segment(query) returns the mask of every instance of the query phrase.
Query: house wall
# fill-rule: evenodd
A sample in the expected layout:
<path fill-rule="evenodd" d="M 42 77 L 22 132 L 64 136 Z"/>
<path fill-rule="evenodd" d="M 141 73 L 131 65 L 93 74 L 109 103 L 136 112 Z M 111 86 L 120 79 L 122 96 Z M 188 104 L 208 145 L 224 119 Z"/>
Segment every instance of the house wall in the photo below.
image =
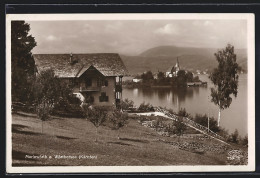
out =
<path fill-rule="evenodd" d="M 108 86 L 103 86 L 101 87 L 101 91 L 99 92 L 94 92 L 93 91 L 92 96 L 94 96 L 94 100 L 93 104 L 95 105 L 108 106 L 115 105 L 115 81 L 116 83 L 115 77 L 106 77 L 106 79 L 108 82 Z M 108 97 L 108 101 L 102 102 L 99 101 L 99 96 L 101 96 L 101 92 L 105 92 Z"/>
<path fill-rule="evenodd" d="M 86 99 L 86 95 L 93 96 L 94 98 L 94 100 L 93 105 L 108 106 L 116 105 L 115 104 L 115 87 L 116 81 L 115 77 L 105 77 L 105 80 L 109 81 L 107 86 L 103 86 L 99 87 L 99 91 L 92 91 L 82 92 L 82 94 Z M 73 93 L 81 93 L 80 91 L 80 87 L 85 87 L 85 81 L 82 79 L 78 79 L 78 85 L 75 85 L 73 89 Z M 108 97 L 108 101 L 104 101 L 100 102 L 99 97 L 100 97 L 102 92 L 105 92 Z M 97 82 L 97 78 L 93 77 L 92 78 L 92 86 L 90 87 L 98 87 Z"/>

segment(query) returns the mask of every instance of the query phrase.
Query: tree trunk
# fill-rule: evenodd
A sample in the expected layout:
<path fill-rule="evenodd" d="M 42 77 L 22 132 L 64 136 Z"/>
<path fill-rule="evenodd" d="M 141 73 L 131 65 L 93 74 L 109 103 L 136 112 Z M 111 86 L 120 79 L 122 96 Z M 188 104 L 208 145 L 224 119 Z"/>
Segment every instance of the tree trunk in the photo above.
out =
<path fill-rule="evenodd" d="M 96 127 L 96 137 L 95 142 L 97 142 L 98 132 L 98 127 Z"/>
<path fill-rule="evenodd" d="M 43 133 L 43 119 L 42 122 L 41 127 L 42 125 L 41 130 L 42 135 Z"/>
<path fill-rule="evenodd" d="M 218 128 L 220 125 L 221 113 L 221 109 L 219 107 L 218 120 Z"/>
<path fill-rule="evenodd" d="M 120 132 L 118 128 L 118 140 L 120 140 Z"/>

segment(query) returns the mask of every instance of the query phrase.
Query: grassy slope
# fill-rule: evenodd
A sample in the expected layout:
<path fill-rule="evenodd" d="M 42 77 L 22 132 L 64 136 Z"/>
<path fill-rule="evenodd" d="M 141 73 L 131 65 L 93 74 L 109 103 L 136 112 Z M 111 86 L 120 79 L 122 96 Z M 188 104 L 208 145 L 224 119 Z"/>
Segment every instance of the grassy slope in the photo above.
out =
<path fill-rule="evenodd" d="M 42 135 L 41 130 L 41 121 L 33 117 L 22 116 L 15 114 L 12 119 L 13 123 L 12 130 L 13 166 L 28 166 L 51 165 L 68 165 L 72 166 L 79 165 L 113 166 L 118 165 L 122 166 L 127 165 L 206 165 L 225 164 L 226 157 L 226 153 L 221 154 L 217 154 L 213 152 L 207 152 L 204 154 L 199 154 L 181 150 L 160 140 L 176 141 L 177 138 L 165 137 L 159 135 L 153 130 L 143 126 L 135 120 L 130 119 L 128 126 L 121 130 L 121 139 L 117 140 L 117 132 L 106 126 L 101 126 L 99 129 L 98 143 L 94 142 L 96 136 L 95 132 L 95 128 L 89 121 L 81 119 L 65 118 L 58 118 L 44 122 L 44 131 Z M 25 159 L 25 154 L 32 155 L 76 155 L 90 155 L 97 156 L 97 159 Z M 215 141 L 206 141 L 207 144 L 215 143 Z M 187 141 L 192 141 L 187 138 Z"/>

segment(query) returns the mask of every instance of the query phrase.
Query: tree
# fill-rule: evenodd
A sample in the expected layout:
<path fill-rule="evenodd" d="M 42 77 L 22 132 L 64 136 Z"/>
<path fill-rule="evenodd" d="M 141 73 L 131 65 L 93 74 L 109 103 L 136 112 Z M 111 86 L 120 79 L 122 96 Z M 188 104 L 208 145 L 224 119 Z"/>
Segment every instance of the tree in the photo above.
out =
<path fill-rule="evenodd" d="M 84 107 L 83 105 L 83 109 L 85 113 L 85 117 L 96 127 L 96 137 L 95 142 L 97 142 L 98 132 L 99 125 L 100 127 L 106 120 L 108 115 L 108 111 L 107 107 L 103 106 L 88 106 Z"/>
<path fill-rule="evenodd" d="M 186 86 L 187 80 L 186 74 L 184 70 L 180 70 L 179 72 L 178 70 L 177 77 L 177 85 L 178 87 L 182 87 Z"/>
<path fill-rule="evenodd" d="M 231 134 L 229 140 L 229 141 L 234 143 L 238 143 L 239 139 L 237 138 L 239 138 L 239 134 L 237 129 L 235 129 L 234 133 Z"/>
<path fill-rule="evenodd" d="M 163 72 L 159 72 L 158 75 L 158 80 L 164 80 L 165 78 L 165 76 Z"/>
<path fill-rule="evenodd" d="M 188 71 L 186 75 L 187 82 L 192 82 L 193 80 L 193 76 L 192 72 Z"/>
<path fill-rule="evenodd" d="M 127 113 L 124 113 L 120 111 L 116 110 L 115 109 L 110 118 L 110 119 L 113 125 L 113 128 L 116 130 L 118 130 L 118 139 L 120 139 L 120 128 L 124 127 L 127 123 L 128 117 Z"/>
<path fill-rule="evenodd" d="M 29 24 L 22 21 L 12 21 L 11 24 L 11 61 L 12 83 L 12 100 L 16 100 L 22 102 L 28 102 L 32 101 L 32 87 L 31 89 L 32 84 L 35 79 L 35 74 L 36 68 L 34 60 L 31 51 L 37 44 L 34 38 L 29 34 L 30 28 Z"/>
<path fill-rule="evenodd" d="M 237 92 L 238 84 L 238 71 L 240 67 L 238 65 L 236 61 L 236 55 L 234 52 L 234 48 L 232 45 L 228 44 L 226 48 L 218 51 L 215 55 L 216 59 L 218 62 L 218 67 L 213 70 L 209 77 L 213 83 L 215 87 L 216 88 L 211 88 L 211 95 L 212 99 L 211 100 L 214 104 L 218 105 L 219 109 L 218 122 L 218 126 L 220 126 L 221 112 L 221 110 L 223 110 L 229 107 L 232 101 L 231 95 L 237 96 L 238 90 Z"/>
<path fill-rule="evenodd" d="M 62 82 L 61 80 L 56 77 L 53 70 L 51 69 L 47 69 L 49 70 L 42 71 L 36 78 L 36 80 L 33 86 L 34 92 L 34 96 L 36 104 L 36 109 L 38 117 L 42 122 L 42 133 L 43 131 L 43 121 L 45 121 L 49 119 L 49 115 L 50 115 L 53 109 L 55 104 L 59 102 L 62 99 L 60 98 L 64 98 L 68 97 L 71 92 L 71 91 L 67 84 Z"/>
<path fill-rule="evenodd" d="M 179 139 L 181 135 L 182 136 L 184 132 L 187 128 L 187 127 L 183 122 L 183 117 L 178 117 L 178 119 L 172 124 L 174 124 L 176 133 L 179 137 Z"/>

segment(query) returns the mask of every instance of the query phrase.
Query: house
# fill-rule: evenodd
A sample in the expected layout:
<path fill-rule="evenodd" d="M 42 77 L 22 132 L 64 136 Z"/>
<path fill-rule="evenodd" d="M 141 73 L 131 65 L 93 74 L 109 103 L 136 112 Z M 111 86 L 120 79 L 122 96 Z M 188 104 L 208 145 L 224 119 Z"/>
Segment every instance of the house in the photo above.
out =
<path fill-rule="evenodd" d="M 177 61 L 175 65 L 175 66 L 170 67 L 166 72 L 166 74 L 165 72 L 166 77 L 170 77 L 170 78 L 174 76 L 178 76 L 177 75 L 180 70 L 180 68 L 178 59 L 177 57 Z"/>
<path fill-rule="evenodd" d="M 34 54 L 35 63 L 37 68 L 38 72 L 48 69 L 53 69 L 56 76 L 65 82 L 69 83 L 73 89 L 73 93 L 77 96 L 83 96 L 86 103 L 90 103 L 94 105 L 111 106 L 115 106 L 119 104 L 122 97 L 122 77 L 128 74 L 128 72 L 119 55 L 114 53 L 95 53 L 91 54 Z"/>
<path fill-rule="evenodd" d="M 143 82 L 142 81 L 142 79 L 140 78 L 134 78 L 131 80 L 135 83 Z"/>

